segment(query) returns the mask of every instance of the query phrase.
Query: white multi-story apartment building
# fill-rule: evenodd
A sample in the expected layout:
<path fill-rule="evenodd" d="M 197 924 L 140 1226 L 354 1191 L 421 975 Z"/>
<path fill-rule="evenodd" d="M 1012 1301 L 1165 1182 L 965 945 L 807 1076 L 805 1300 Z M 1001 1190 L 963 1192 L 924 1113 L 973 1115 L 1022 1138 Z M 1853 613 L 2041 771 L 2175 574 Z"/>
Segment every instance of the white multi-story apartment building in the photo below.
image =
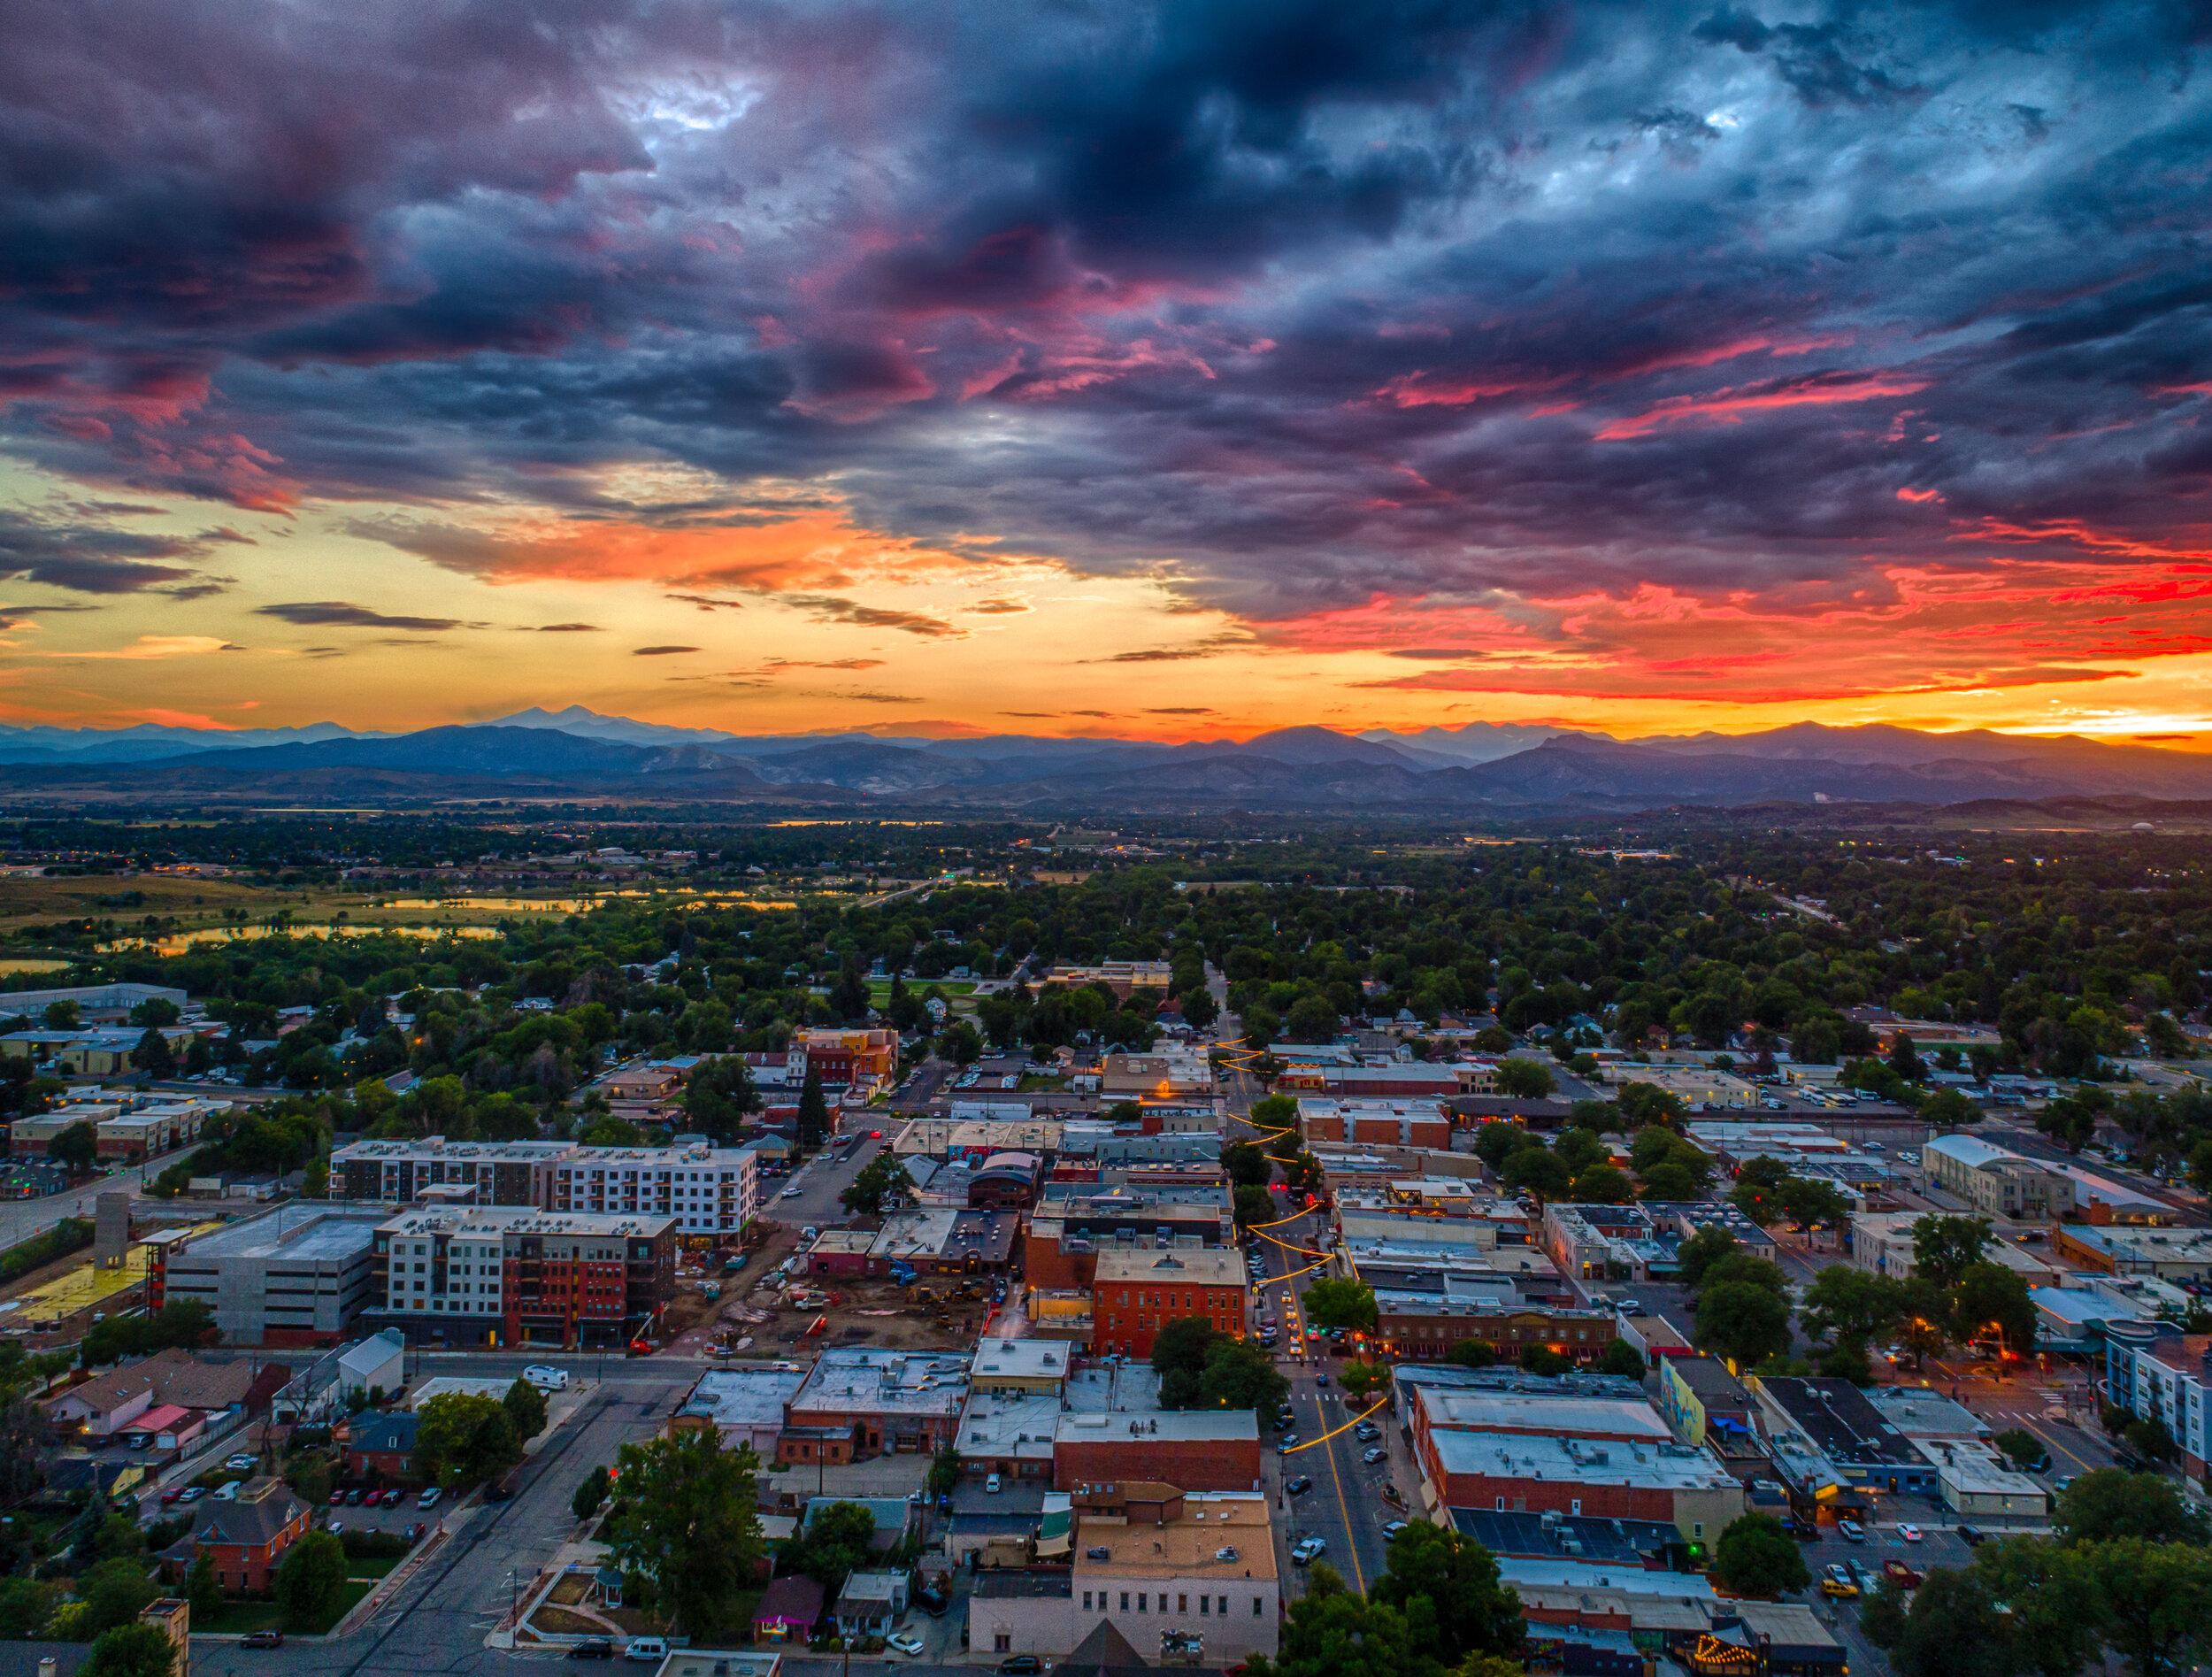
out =
<path fill-rule="evenodd" d="M 717 1147 L 703 1140 L 663 1147 L 594 1148 L 563 1142 L 451 1142 L 434 1135 L 418 1141 L 383 1140 L 358 1142 L 334 1150 L 331 1161 L 332 1197 L 401 1204 L 435 1203 L 525 1207 L 549 1212 L 653 1214 L 675 1218 L 680 1235 L 699 1237 L 734 1235 L 760 1211 L 758 1155 L 754 1146 Z"/>
<path fill-rule="evenodd" d="M 549 1176 L 548 1210 L 666 1215 L 676 1219 L 680 1234 L 688 1235 L 736 1233 L 759 1212 L 758 1155 L 753 1147 L 715 1148 L 703 1142 L 667 1148 L 576 1148 L 554 1166 Z"/>

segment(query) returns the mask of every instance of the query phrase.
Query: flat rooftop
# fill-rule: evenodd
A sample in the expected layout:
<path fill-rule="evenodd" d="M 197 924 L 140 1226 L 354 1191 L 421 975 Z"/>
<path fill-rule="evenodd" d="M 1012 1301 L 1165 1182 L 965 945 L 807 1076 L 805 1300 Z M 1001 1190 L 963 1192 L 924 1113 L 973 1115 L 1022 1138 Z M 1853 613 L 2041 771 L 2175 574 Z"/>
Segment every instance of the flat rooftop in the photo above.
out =
<path fill-rule="evenodd" d="M 1112 1282 L 1157 1283 L 1165 1286 L 1207 1286 L 1246 1288 L 1249 1281 L 1241 1256 L 1230 1249 L 1140 1249 L 1101 1250 L 1096 1258 L 1094 1287 Z"/>
<path fill-rule="evenodd" d="M 192 1236 L 183 1251 L 170 1258 L 171 1265 L 188 1266 L 200 1258 L 275 1258 L 342 1262 L 372 1250 L 376 1230 L 384 1218 L 381 1212 L 353 1215 L 329 1210 L 308 1217 L 289 1207 L 277 1213 Z"/>
<path fill-rule="evenodd" d="M 1055 1430 L 1056 1442 L 1117 1442 L 1137 1436 L 1169 1442 L 1257 1442 L 1259 1435 L 1257 1413 L 1248 1409 L 1238 1411 L 1094 1411 L 1059 1413 Z"/>
<path fill-rule="evenodd" d="M 954 1416 L 961 1411 L 967 1395 L 969 1358 L 958 1355 L 919 1353 L 870 1349 L 826 1350 L 789 1404 L 794 1423 L 803 1412 L 907 1413 L 920 1416 Z"/>
<path fill-rule="evenodd" d="M 1162 1525 L 1131 1525 L 1122 1520 L 1078 1514 L 1072 1575 L 1079 1581 L 1172 1577 L 1221 1581 L 1276 1579 L 1277 1572 L 1268 1502 L 1263 1496 L 1251 1493 L 1186 1494 L 1181 1519 Z M 1110 1551 L 1105 1558 L 1094 1558 L 1088 1551 L 1100 1547 Z M 1227 1549 L 1236 1551 L 1233 1560 L 1217 1558 Z"/>
<path fill-rule="evenodd" d="M 704 1417 L 722 1427 L 780 1425 L 785 1403 L 797 1392 L 806 1379 L 804 1371 L 795 1367 L 784 1369 L 711 1370 L 703 1374 L 677 1412 L 678 1415 Z"/>
<path fill-rule="evenodd" d="M 991 1377 L 1061 1381 L 1066 1376 L 1069 1360 L 1067 1345 L 1062 1342 L 1025 1338 L 990 1338 L 980 1342 L 972 1359 L 972 1373 L 979 1381 Z"/>
<path fill-rule="evenodd" d="M 1424 1385 L 1415 1389 L 1432 1431 L 1469 1430 L 1660 1442 L 1671 1437 L 1669 1427 L 1647 1400 L 1510 1393 L 1447 1390 Z"/>
<path fill-rule="evenodd" d="M 1478 1431 L 1440 1431 L 1430 1434 L 1431 1445 L 1443 1473 L 1483 1476 L 1498 1480 L 1532 1480 L 1672 1490 L 1717 1489 L 1737 1481 L 1704 1451 L 1671 1443 L 1656 1446 Z"/>

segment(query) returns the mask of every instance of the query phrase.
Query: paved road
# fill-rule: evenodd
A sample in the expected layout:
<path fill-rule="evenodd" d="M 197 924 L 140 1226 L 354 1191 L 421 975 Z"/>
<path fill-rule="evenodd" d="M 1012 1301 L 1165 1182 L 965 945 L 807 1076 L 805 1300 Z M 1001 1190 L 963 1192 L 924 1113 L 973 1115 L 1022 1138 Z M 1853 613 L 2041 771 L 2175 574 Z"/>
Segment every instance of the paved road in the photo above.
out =
<path fill-rule="evenodd" d="M 763 1215 L 791 1227 L 845 1223 L 849 1216 L 838 1197 L 870 1160 L 887 1145 L 892 1130 L 885 1129 L 883 1141 L 864 1141 L 849 1158 L 841 1157 L 840 1149 L 832 1148 L 817 1154 L 777 1190 L 763 1207 Z M 784 1197 L 795 1187 L 798 1194 Z M 886 1113 L 886 1122 L 897 1122 Z"/>
<path fill-rule="evenodd" d="M 1305 1325 L 1302 1294 L 1318 1274 L 1283 1280 L 1312 1261 L 1264 1240 L 1260 1242 L 1269 1279 L 1258 1303 L 1279 1321 L 1285 1340 L 1276 1365 L 1290 1381 L 1296 1435 L 1305 1444 L 1287 1454 L 1266 1458 L 1265 1480 L 1284 1514 L 1276 1526 L 1287 1596 L 1302 1595 L 1305 1570 L 1288 1564 L 1288 1546 L 1307 1535 L 1319 1535 L 1327 1545 L 1324 1557 L 1354 1589 L 1363 1591 L 1386 1567 L 1384 1523 L 1403 1516 L 1380 1496 L 1381 1486 L 1395 1480 L 1402 1489 L 1411 1470 L 1406 1450 L 1381 1414 L 1377 1417 L 1391 1461 L 1369 1466 L 1360 1458 L 1370 1446 L 1344 1429 L 1358 1412 L 1348 1407 L 1336 1377 L 1342 1363 L 1325 1354 L 1293 1352 Z M 1263 1232 L 1280 1240 L 1302 1241 L 1318 1233 L 1318 1219 L 1311 1215 Z M 1294 1496 L 1286 1494 L 1287 1481 L 1301 1475 L 1312 1481 L 1311 1489 Z M 1294 1296 L 1291 1306 L 1282 1304 L 1286 1289 Z"/>
<path fill-rule="evenodd" d="M 13 1246 L 50 1229 L 67 1218 L 93 1219 L 100 1193 L 120 1191 L 140 1196 L 145 1181 L 195 1150 L 186 1148 L 155 1156 L 143 1165 L 118 1169 L 78 1188 L 42 1198 L 0 1202 L 0 1250 Z"/>
<path fill-rule="evenodd" d="M 507 1503 L 462 1510 L 448 1517 L 448 1542 L 364 1626 L 326 1642 L 301 1640 L 277 1650 L 248 1652 L 227 1642 L 196 1638 L 192 1650 L 195 1671 L 213 1677 L 422 1677 L 428 1673 L 487 1677 L 522 1663 L 547 1663 L 562 1658 L 557 1651 L 504 1653 L 482 1645 L 513 1599 L 576 1529 L 568 1505 L 576 1485 L 591 1466 L 610 1462 L 621 1444 L 648 1436 L 688 1387 L 690 1379 L 667 1380 L 668 1365 L 661 1364 L 664 1379 L 657 1387 L 617 1386 L 612 1379 L 546 1447 L 518 1496 Z"/>

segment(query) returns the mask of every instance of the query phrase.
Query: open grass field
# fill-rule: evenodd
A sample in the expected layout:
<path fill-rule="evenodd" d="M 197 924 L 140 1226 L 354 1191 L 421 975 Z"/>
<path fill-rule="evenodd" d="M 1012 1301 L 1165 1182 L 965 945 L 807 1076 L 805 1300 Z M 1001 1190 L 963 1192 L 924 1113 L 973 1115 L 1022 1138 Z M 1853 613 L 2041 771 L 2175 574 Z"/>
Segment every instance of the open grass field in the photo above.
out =
<path fill-rule="evenodd" d="M 280 889 L 234 880 L 167 874 L 142 874 L 125 877 L 0 878 L 0 941 L 24 939 L 30 927 L 72 920 L 113 920 L 118 936 L 135 935 L 150 916 L 165 923 L 165 934 L 213 934 L 241 924 L 250 933 L 260 931 L 273 916 L 288 912 L 296 930 L 393 928 L 434 933 L 446 927 L 489 928 L 506 919 L 560 917 L 589 908 L 613 893 L 561 891 L 442 897 L 331 889 Z M 623 898 L 657 896 L 764 910 L 795 906 L 795 899 L 767 894 L 679 890 L 662 893 L 622 891 Z"/>

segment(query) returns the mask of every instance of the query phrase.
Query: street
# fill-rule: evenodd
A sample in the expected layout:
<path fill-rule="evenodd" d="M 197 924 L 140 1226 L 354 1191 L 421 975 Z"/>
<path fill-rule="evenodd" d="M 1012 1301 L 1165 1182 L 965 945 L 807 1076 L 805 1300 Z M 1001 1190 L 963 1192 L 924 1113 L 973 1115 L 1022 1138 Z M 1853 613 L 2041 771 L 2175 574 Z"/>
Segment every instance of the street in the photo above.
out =
<path fill-rule="evenodd" d="M 573 1420 L 555 1434 L 526 1470 L 522 1487 L 511 1501 L 462 1508 L 446 1515 L 447 1541 L 363 1625 L 326 1642 L 303 1638 L 274 1650 L 245 1650 L 230 1640 L 195 1639 L 194 1669 L 211 1677 L 419 1677 L 426 1673 L 488 1673 L 517 1660 L 544 1662 L 564 1658 L 561 1649 L 507 1652 L 485 1647 L 485 1638 L 577 1527 L 568 1504 L 589 1467 L 612 1462 L 620 1445 L 649 1437 L 688 1389 L 696 1371 L 653 1358 L 610 1365 L 610 1378 Z M 491 1358 L 449 1358 L 486 1373 Z M 618 1382 L 615 1369 L 634 1373 Z"/>

